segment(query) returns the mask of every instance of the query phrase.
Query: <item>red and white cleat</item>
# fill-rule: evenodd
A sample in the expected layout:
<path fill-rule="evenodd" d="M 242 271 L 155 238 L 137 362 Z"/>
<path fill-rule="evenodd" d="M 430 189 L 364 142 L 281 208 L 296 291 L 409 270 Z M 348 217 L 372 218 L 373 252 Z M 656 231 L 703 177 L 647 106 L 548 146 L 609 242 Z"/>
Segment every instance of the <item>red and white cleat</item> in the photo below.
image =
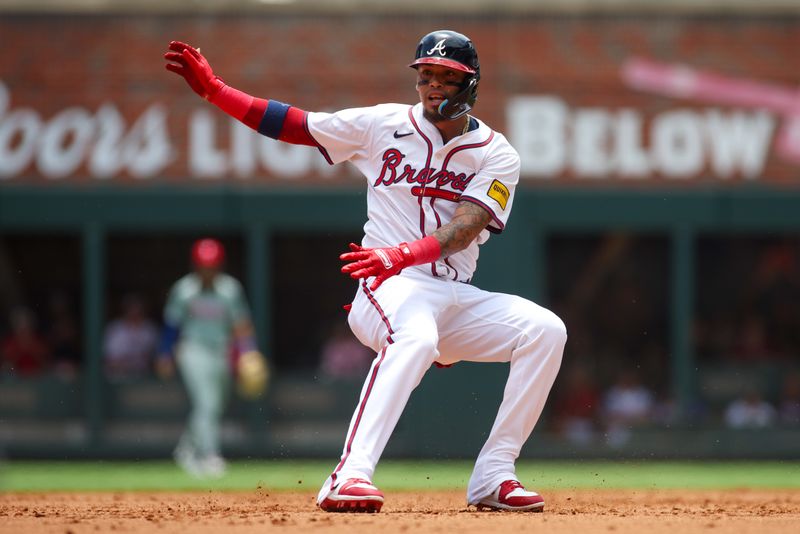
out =
<path fill-rule="evenodd" d="M 384 494 L 369 481 L 362 479 L 348 479 L 335 485 L 328 495 L 317 505 L 326 512 L 333 512 L 376 513 L 380 511 L 384 501 Z"/>
<path fill-rule="evenodd" d="M 502 483 L 494 493 L 483 499 L 477 505 L 478 510 L 488 509 L 494 510 L 541 512 L 544 507 L 544 500 L 538 493 L 526 490 L 517 480 L 507 480 Z"/>

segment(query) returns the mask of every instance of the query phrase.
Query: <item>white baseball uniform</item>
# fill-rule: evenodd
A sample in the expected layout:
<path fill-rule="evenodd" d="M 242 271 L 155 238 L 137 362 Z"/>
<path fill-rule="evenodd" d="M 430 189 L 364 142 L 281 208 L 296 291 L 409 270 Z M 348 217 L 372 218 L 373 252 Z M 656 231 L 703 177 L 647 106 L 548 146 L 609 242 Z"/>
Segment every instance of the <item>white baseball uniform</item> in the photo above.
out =
<path fill-rule="evenodd" d="M 491 223 L 465 250 L 431 264 L 410 267 L 385 281 L 374 293 L 368 288 L 372 280 L 361 280 L 347 321 L 359 340 L 377 352 L 349 427 L 341 460 L 317 496 L 320 503 L 336 482 L 352 478 L 372 479 L 375 467 L 413 389 L 434 362 L 447 365 L 459 361 L 512 362 L 503 400 L 491 432 L 479 455 L 468 488 L 467 500 L 472 505 L 493 492 L 502 481 L 515 479 L 514 462 L 537 421 L 559 368 L 566 339 L 565 325 L 555 314 L 521 297 L 484 291 L 469 284 L 476 267 L 479 245 L 504 228 L 512 206 L 520 169 L 519 156 L 503 136 L 472 117 L 469 131 L 444 144 L 436 127 L 424 117 L 422 105 L 387 104 L 332 113 L 307 113 L 307 128 L 330 164 L 349 161 L 361 171 L 368 181 L 368 215 L 362 247 L 389 247 L 423 238 L 450 221 L 460 201 L 477 203 L 491 214 Z"/>

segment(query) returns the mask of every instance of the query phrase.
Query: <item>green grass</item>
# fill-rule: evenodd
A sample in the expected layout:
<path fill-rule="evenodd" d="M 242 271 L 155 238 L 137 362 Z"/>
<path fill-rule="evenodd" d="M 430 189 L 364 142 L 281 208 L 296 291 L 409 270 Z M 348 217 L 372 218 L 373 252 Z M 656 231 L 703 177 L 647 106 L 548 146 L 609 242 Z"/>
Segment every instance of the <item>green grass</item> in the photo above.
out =
<path fill-rule="evenodd" d="M 168 461 L 116 462 L 112 461 L 53 462 L 49 461 L 8 461 L 0 464 L 0 491 L 112 491 L 253 490 L 259 487 L 275 491 L 316 491 L 334 466 L 334 461 L 251 461 L 239 460 L 231 463 L 229 473 L 219 480 L 205 481 L 191 478 Z M 571 461 L 519 461 L 516 474 L 524 483 L 539 489 L 601 488 L 664 489 L 680 488 L 693 489 L 754 488 L 800 488 L 800 462 L 757 462 Z M 416 490 L 465 489 L 472 467 L 469 461 L 387 461 L 380 463 L 375 476 L 375 483 L 385 490 Z"/>

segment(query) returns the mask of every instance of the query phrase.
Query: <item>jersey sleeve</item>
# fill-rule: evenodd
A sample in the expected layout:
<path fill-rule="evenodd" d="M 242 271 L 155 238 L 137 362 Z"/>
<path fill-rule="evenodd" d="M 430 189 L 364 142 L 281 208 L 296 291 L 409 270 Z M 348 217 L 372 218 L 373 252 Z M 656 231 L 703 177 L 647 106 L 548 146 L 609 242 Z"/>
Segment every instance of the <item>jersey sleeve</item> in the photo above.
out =
<path fill-rule="evenodd" d="M 370 112 L 372 108 L 350 108 L 333 113 L 315 112 L 309 112 L 306 118 L 308 131 L 329 163 L 334 164 L 353 159 L 367 157 L 369 150 L 369 140 L 374 114 Z"/>
<path fill-rule="evenodd" d="M 473 178 L 461 196 L 461 200 L 472 202 L 481 206 L 489 212 L 492 219 L 486 229 L 496 234 L 502 232 L 508 219 L 513 203 L 515 190 L 519 181 L 520 167 L 520 159 L 516 151 L 505 142 L 501 149 L 493 151 L 486 159 L 482 167 Z"/>
<path fill-rule="evenodd" d="M 169 293 L 166 305 L 164 311 L 164 320 L 167 325 L 178 327 L 185 321 L 186 300 L 183 296 L 181 290 L 181 284 L 180 281 L 173 285 Z"/>
<path fill-rule="evenodd" d="M 237 281 L 233 279 L 230 279 L 230 297 L 229 295 L 230 311 L 232 324 L 236 325 L 238 323 L 243 320 L 250 320 L 250 312 L 242 285 Z"/>

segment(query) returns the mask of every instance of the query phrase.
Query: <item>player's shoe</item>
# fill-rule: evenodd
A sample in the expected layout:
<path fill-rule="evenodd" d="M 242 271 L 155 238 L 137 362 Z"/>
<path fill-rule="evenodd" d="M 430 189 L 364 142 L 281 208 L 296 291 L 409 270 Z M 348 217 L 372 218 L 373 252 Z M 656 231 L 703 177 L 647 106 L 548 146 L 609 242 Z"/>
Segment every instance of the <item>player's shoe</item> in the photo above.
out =
<path fill-rule="evenodd" d="M 375 513 L 380 511 L 384 501 L 384 494 L 369 481 L 364 479 L 353 478 L 345 480 L 337 484 L 333 488 L 318 505 L 323 510 L 327 512 L 358 512 Z"/>
<path fill-rule="evenodd" d="M 212 454 L 203 458 L 198 461 L 200 470 L 204 477 L 215 479 L 225 476 L 227 469 L 227 463 L 224 458 L 216 454 Z"/>
<path fill-rule="evenodd" d="M 181 443 L 174 449 L 173 456 L 176 463 L 181 469 L 194 478 L 203 478 L 203 470 L 194 450 L 194 449 Z"/>
<path fill-rule="evenodd" d="M 521 483 L 515 480 L 507 480 L 500 484 L 495 492 L 481 500 L 477 505 L 478 510 L 483 510 L 485 509 L 494 510 L 541 512 L 544 507 L 544 500 L 538 493 L 526 490 Z"/>

